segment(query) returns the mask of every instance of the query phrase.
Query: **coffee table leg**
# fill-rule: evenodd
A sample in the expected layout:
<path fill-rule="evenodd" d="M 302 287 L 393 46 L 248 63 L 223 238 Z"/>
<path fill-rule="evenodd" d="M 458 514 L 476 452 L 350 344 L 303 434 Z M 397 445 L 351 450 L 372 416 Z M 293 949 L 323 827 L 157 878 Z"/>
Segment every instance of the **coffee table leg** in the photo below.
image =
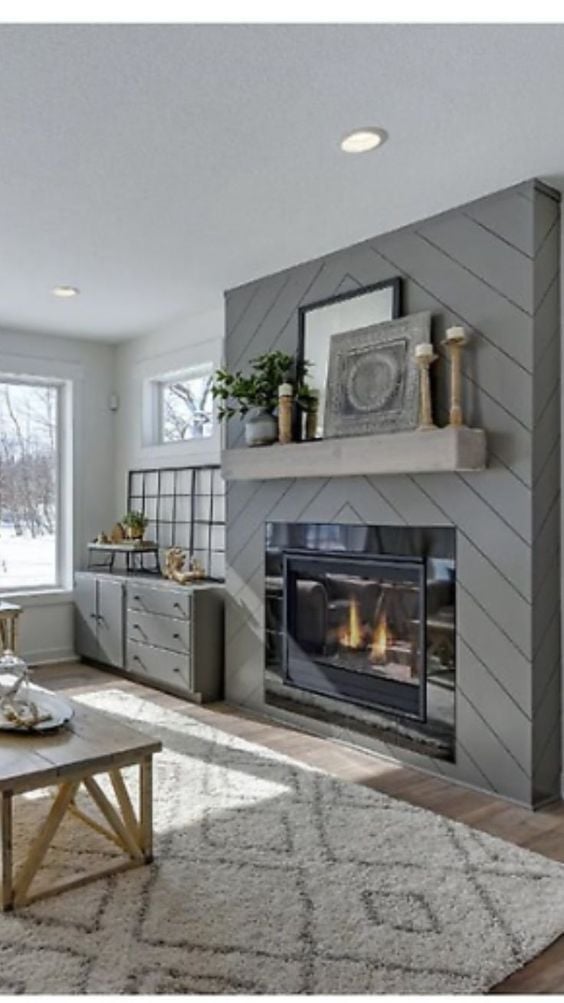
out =
<path fill-rule="evenodd" d="M 2 894 L 1 899 L 2 911 L 10 911 L 13 907 L 14 896 L 13 889 L 13 869 L 12 846 L 13 840 L 12 793 L 5 790 L 2 794 L 1 817 L 2 863 Z"/>
<path fill-rule="evenodd" d="M 153 860 L 153 807 L 152 756 L 148 756 L 143 759 L 140 764 L 140 820 L 141 844 L 145 860 L 148 863 Z"/>

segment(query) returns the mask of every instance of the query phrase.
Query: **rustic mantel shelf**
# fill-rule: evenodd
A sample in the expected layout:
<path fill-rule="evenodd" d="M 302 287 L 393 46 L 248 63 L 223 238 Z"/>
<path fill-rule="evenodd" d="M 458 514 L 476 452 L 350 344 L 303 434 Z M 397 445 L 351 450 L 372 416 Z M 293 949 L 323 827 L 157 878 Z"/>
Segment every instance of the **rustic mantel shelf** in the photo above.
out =
<path fill-rule="evenodd" d="M 435 472 L 479 471 L 486 467 L 486 436 L 482 429 L 448 427 L 441 429 L 332 439 L 296 444 L 224 450 L 222 456 L 222 470 L 225 480 L 261 480 L 285 478 L 324 477 Z"/>

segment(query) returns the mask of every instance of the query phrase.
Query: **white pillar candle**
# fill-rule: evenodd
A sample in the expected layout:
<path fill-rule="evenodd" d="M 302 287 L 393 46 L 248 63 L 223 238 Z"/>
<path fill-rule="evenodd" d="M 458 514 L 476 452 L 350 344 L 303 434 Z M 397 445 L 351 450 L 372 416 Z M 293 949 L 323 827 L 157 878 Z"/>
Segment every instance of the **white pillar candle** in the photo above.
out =
<path fill-rule="evenodd" d="M 465 341 L 466 337 L 465 328 L 461 326 L 454 326 L 446 329 L 446 342 L 461 342 Z"/>
<path fill-rule="evenodd" d="M 415 350 L 415 358 L 432 358 L 434 354 L 433 346 L 430 342 L 417 344 Z"/>
<path fill-rule="evenodd" d="M 293 388 L 292 384 L 288 383 L 284 383 L 279 386 L 278 391 L 279 397 L 288 396 L 293 396 Z"/>

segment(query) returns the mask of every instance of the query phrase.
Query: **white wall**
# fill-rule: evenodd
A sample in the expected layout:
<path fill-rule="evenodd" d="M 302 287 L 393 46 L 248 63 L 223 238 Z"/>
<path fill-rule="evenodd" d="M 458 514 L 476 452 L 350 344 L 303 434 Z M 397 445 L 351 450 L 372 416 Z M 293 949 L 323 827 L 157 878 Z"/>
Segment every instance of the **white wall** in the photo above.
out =
<path fill-rule="evenodd" d="M 60 378 L 72 381 L 74 404 L 73 453 L 73 513 L 74 569 L 84 567 L 87 556 L 86 544 L 102 529 L 109 529 L 125 510 L 127 473 L 132 468 L 219 462 L 220 438 L 218 430 L 210 439 L 200 442 L 156 447 L 143 445 L 142 426 L 143 385 L 149 378 L 205 361 L 219 365 L 222 357 L 224 319 L 222 305 L 213 312 L 179 321 L 155 333 L 115 345 L 87 340 L 0 330 L 0 373 Z M 21 634 L 22 654 L 32 663 L 63 659 L 73 656 L 73 596 L 71 590 L 63 590 L 56 594 L 16 597 L 24 609 Z M 110 394 L 118 394 L 119 410 L 113 413 L 109 407 Z"/>
<path fill-rule="evenodd" d="M 116 417 L 109 411 L 108 398 L 113 388 L 115 347 L 102 343 L 74 339 L 0 330 L 0 372 L 23 376 L 45 376 L 71 380 L 73 385 L 74 416 L 73 429 L 73 516 L 74 568 L 82 566 L 86 556 L 86 542 L 105 526 L 111 526 L 114 519 L 114 450 Z M 22 653 L 31 662 L 55 660 L 71 656 L 73 652 L 72 591 L 65 590 L 56 595 L 17 598 L 24 608 L 22 619 Z"/>
<path fill-rule="evenodd" d="M 144 445 L 143 440 L 143 400 L 144 386 L 150 378 L 158 376 L 208 361 L 218 366 L 222 360 L 224 325 L 224 313 L 222 304 L 214 311 L 180 320 L 153 334 L 123 342 L 116 349 L 116 387 L 119 398 L 116 433 L 116 470 L 115 491 L 116 517 L 120 517 L 125 509 L 127 489 L 127 474 L 130 469 L 204 464 L 219 462 L 220 450 L 220 435 L 218 429 L 210 439 L 162 446 Z"/>

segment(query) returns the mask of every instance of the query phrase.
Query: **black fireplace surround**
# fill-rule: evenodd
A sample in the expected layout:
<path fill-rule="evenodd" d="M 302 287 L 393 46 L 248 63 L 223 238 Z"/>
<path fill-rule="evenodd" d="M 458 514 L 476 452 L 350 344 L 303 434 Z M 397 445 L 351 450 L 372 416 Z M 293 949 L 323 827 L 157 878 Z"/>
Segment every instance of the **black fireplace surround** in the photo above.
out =
<path fill-rule="evenodd" d="M 266 528 L 266 668 L 274 671 L 288 696 L 292 690 L 314 694 L 342 704 L 378 711 L 424 728 L 436 715 L 433 707 L 438 705 L 443 721 L 452 695 L 452 729 L 454 725 L 454 700 L 456 644 L 455 607 L 455 530 L 448 527 L 391 527 L 309 523 L 293 524 L 268 522 Z"/>
<path fill-rule="evenodd" d="M 367 706 L 384 708 L 423 720 L 426 716 L 426 661 L 424 656 L 426 636 L 425 600 L 425 566 L 423 560 L 375 555 L 312 554 L 305 551 L 285 551 L 283 562 L 283 611 L 282 664 L 287 684 Z"/>

